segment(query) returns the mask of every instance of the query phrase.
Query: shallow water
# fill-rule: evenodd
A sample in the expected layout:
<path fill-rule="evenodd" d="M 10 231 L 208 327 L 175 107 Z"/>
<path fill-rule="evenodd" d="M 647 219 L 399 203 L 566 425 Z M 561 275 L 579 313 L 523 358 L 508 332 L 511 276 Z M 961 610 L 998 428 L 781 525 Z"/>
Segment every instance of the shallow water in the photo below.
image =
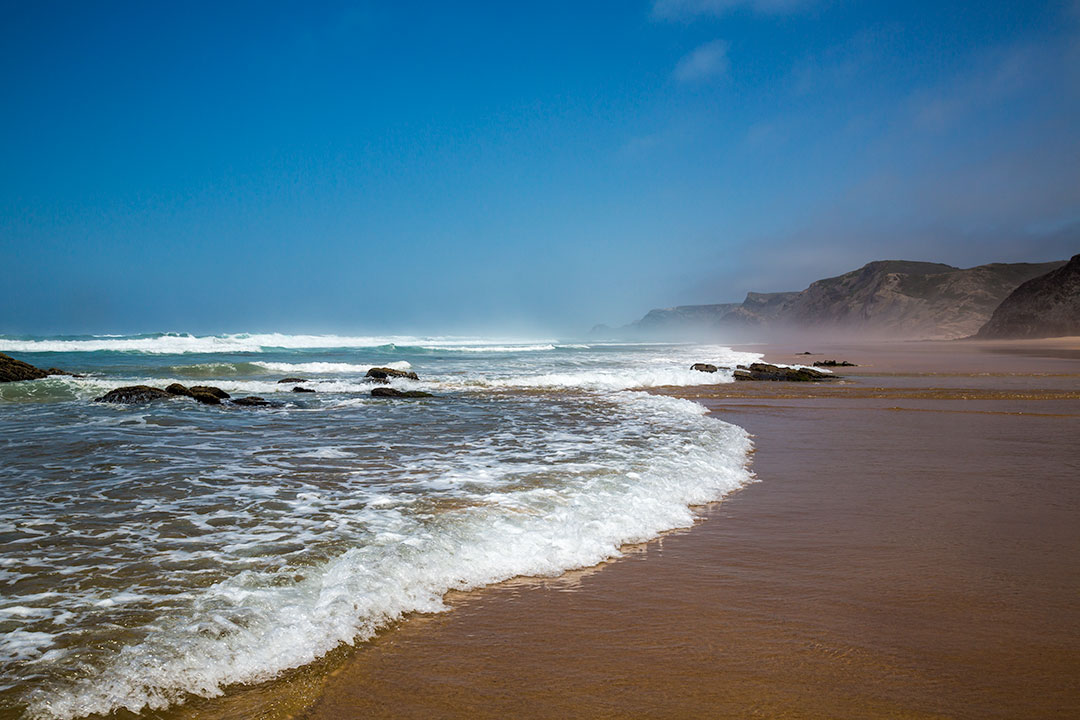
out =
<path fill-rule="evenodd" d="M 213 696 L 230 684 L 260 682 L 371 635 L 407 612 L 443 610 L 442 595 L 520 575 L 554 575 L 616 556 L 620 547 L 693 522 L 691 506 L 714 500 L 750 481 L 744 465 L 750 442 L 742 429 L 704 417 L 703 407 L 685 400 L 647 395 L 631 388 L 731 382 L 730 372 L 704 374 L 688 370 L 693 361 L 729 365 L 758 357 L 724 348 L 677 345 L 590 345 L 459 338 L 367 338 L 266 335 L 156 337 L 0 338 L 0 350 L 42 367 L 58 366 L 88 375 L 0 385 L 0 630 L 0 716 L 58 718 L 166 707 L 192 695 Z M 133 407 L 94 403 L 93 398 L 122 385 L 215 384 L 237 397 L 254 393 L 276 403 L 272 408 L 212 407 L 181 398 Z M 417 371 L 421 380 L 393 380 L 393 387 L 430 391 L 436 397 L 395 401 L 372 398 L 366 370 L 385 365 Z M 302 376 L 315 393 L 295 394 L 283 376 Z"/>

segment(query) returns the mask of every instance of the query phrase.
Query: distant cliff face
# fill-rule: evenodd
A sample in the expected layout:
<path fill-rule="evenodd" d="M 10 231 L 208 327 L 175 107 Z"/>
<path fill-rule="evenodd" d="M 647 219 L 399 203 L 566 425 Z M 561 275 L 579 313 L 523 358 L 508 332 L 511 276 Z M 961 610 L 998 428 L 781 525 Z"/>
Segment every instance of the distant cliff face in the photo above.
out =
<path fill-rule="evenodd" d="M 972 335 L 985 323 L 999 303 L 1014 289 L 1025 281 L 1059 267 L 1063 263 L 1025 264 L 990 264 L 967 269 L 960 269 L 941 264 L 898 261 L 879 261 L 841 276 L 815 282 L 793 301 L 782 319 L 794 325 L 827 328 L 900 338 L 952 339 Z"/>
<path fill-rule="evenodd" d="M 686 306 L 652 310 L 632 326 L 641 333 L 677 333 L 682 330 L 709 326 L 715 324 L 733 310 L 739 307 L 738 303 Z"/>
<path fill-rule="evenodd" d="M 1080 335 L 1080 255 L 1075 255 L 1063 266 L 1023 283 L 1001 302 L 990 319 L 979 331 L 977 338 L 1033 338 Z"/>
<path fill-rule="evenodd" d="M 986 323 L 997 306 L 1022 283 L 1061 267 L 1065 262 L 1034 264 L 988 264 L 964 270 L 943 264 L 905 261 L 876 261 L 841 276 L 815 281 L 803 292 L 749 293 L 742 304 L 685 306 L 654 311 L 620 331 L 631 336 L 671 336 L 713 331 L 746 332 L 750 330 L 788 332 L 795 330 L 857 334 L 861 337 L 882 337 L 894 339 L 950 339 L 970 336 Z"/>

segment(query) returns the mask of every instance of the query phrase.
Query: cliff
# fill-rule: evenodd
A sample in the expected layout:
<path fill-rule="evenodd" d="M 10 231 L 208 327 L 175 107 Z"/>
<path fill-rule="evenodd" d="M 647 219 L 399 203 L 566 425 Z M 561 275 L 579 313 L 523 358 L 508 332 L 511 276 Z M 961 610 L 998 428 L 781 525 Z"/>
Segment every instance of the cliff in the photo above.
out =
<path fill-rule="evenodd" d="M 1023 283 L 1002 301 L 986 324 L 978 331 L 977 338 L 1035 338 L 1080 335 L 1080 255 L 1075 255 L 1065 265 Z"/>
<path fill-rule="evenodd" d="M 988 321 L 999 304 L 1021 284 L 1062 267 L 1065 262 L 1004 264 L 997 263 L 962 269 L 940 263 L 888 260 L 872 262 L 858 269 L 836 277 L 818 280 L 801 292 L 749 293 L 743 303 L 687 306 L 652 311 L 634 324 L 609 332 L 627 337 L 688 337 L 705 333 L 714 335 L 760 333 L 825 332 L 895 339 L 954 339 L 972 335 Z"/>
<path fill-rule="evenodd" d="M 940 264 L 899 261 L 877 261 L 842 276 L 814 282 L 790 304 L 782 318 L 786 323 L 800 327 L 814 327 L 898 338 L 951 339 L 969 336 L 977 331 L 990 317 L 996 307 L 1023 282 L 1061 266 L 1061 262 L 1034 264 L 991 264 L 962 269 Z"/>

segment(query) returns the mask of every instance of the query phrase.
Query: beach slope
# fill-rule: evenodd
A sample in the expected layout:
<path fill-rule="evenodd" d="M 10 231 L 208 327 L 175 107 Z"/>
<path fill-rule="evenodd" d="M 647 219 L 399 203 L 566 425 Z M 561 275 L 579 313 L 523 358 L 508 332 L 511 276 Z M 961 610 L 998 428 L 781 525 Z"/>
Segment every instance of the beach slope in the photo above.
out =
<path fill-rule="evenodd" d="M 765 347 L 766 359 L 776 362 L 836 357 L 858 363 L 844 382 L 824 384 L 756 383 L 670 391 L 706 404 L 718 417 L 743 426 L 756 436 L 753 468 L 761 481 L 704 511 L 704 523 L 635 549 L 624 559 L 555 580 L 513 582 L 451 598 L 454 612 L 407 621 L 359 649 L 330 676 L 304 718 L 393 717 L 856 717 L 905 718 L 1070 717 L 1080 705 L 1080 424 L 1080 361 L 1075 341 L 1040 343 L 938 343 L 822 348 L 820 357 L 795 356 L 793 348 Z"/>

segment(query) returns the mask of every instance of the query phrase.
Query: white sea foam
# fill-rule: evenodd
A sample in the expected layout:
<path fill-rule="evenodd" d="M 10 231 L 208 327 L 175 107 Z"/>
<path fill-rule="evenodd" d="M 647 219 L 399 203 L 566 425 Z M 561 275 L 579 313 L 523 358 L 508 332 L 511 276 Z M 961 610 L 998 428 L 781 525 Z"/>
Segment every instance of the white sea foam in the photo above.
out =
<path fill-rule="evenodd" d="M 52 633 L 40 632 L 31 632 L 20 630 L 16 630 L 0 636 L 0 662 L 19 662 L 32 660 L 43 654 L 46 650 L 55 641 L 55 637 Z"/>
<path fill-rule="evenodd" d="M 314 450 L 296 454 L 296 457 L 301 458 L 330 459 L 344 459 L 353 457 L 353 453 L 337 447 L 322 447 Z"/>
<path fill-rule="evenodd" d="M 653 368 L 642 367 L 601 370 L 584 369 L 576 371 L 517 376 L 492 379 L 484 383 L 497 387 L 571 388 L 608 391 L 669 386 L 688 386 L 729 383 L 734 379 L 731 371 L 719 371 L 715 373 L 706 373 L 673 367 Z"/>
<path fill-rule="evenodd" d="M 450 350 L 489 347 L 502 349 L 493 351 L 504 351 L 512 347 L 539 347 L 534 344 L 522 343 L 511 340 L 488 340 L 472 338 L 393 336 L 292 335 L 276 333 L 249 334 L 245 333 L 208 336 L 196 336 L 188 334 L 171 333 L 149 336 L 98 336 L 76 339 L 23 339 L 0 337 L 0 352 L 86 352 L 109 351 L 156 354 L 221 353 L 258 353 L 273 349 L 378 348 L 390 346 L 421 347 Z"/>
<path fill-rule="evenodd" d="M 625 392 L 578 402 L 581 411 L 596 405 L 582 428 L 537 425 L 519 428 L 518 438 L 496 434 L 474 446 L 470 452 L 406 457 L 401 461 L 440 492 L 462 500 L 433 516 L 408 509 L 419 500 L 414 480 L 370 493 L 368 504 L 356 492 L 336 493 L 317 485 L 285 497 L 280 519 L 292 527 L 240 520 L 241 510 L 202 516 L 204 529 L 231 520 L 233 529 L 216 541 L 216 562 L 247 563 L 245 556 L 257 549 L 304 547 L 331 522 L 336 527 L 362 526 L 367 540 L 308 569 L 295 581 L 296 569 L 244 570 L 190 595 L 190 604 L 165 612 L 142 640 L 125 646 L 90 676 L 37 688 L 27 698 L 31 718 L 66 718 L 96 713 L 166 707 L 190 693 L 211 698 L 232 683 L 262 682 L 287 669 L 309 663 L 342 643 L 364 639 L 409 611 L 443 611 L 442 597 L 448 590 L 474 588 L 519 575 L 550 576 L 619 555 L 621 547 L 694 522 L 692 506 L 718 499 L 750 480 L 745 464 L 751 441 L 742 429 L 706 417 L 703 406 L 680 399 Z M 16 637 L 22 655 L 41 653 L 49 641 L 47 637 Z M 225 483 L 218 492 L 245 493 L 254 486 Z M 115 600 L 136 601 L 136 591 L 109 596 Z M 513 462 L 506 462 L 502 443 L 511 450 Z"/>
<path fill-rule="evenodd" d="M 507 353 L 530 352 L 540 352 L 556 350 L 556 346 L 552 344 L 514 345 L 444 345 L 421 345 L 426 350 L 450 352 L 481 353 Z"/>

